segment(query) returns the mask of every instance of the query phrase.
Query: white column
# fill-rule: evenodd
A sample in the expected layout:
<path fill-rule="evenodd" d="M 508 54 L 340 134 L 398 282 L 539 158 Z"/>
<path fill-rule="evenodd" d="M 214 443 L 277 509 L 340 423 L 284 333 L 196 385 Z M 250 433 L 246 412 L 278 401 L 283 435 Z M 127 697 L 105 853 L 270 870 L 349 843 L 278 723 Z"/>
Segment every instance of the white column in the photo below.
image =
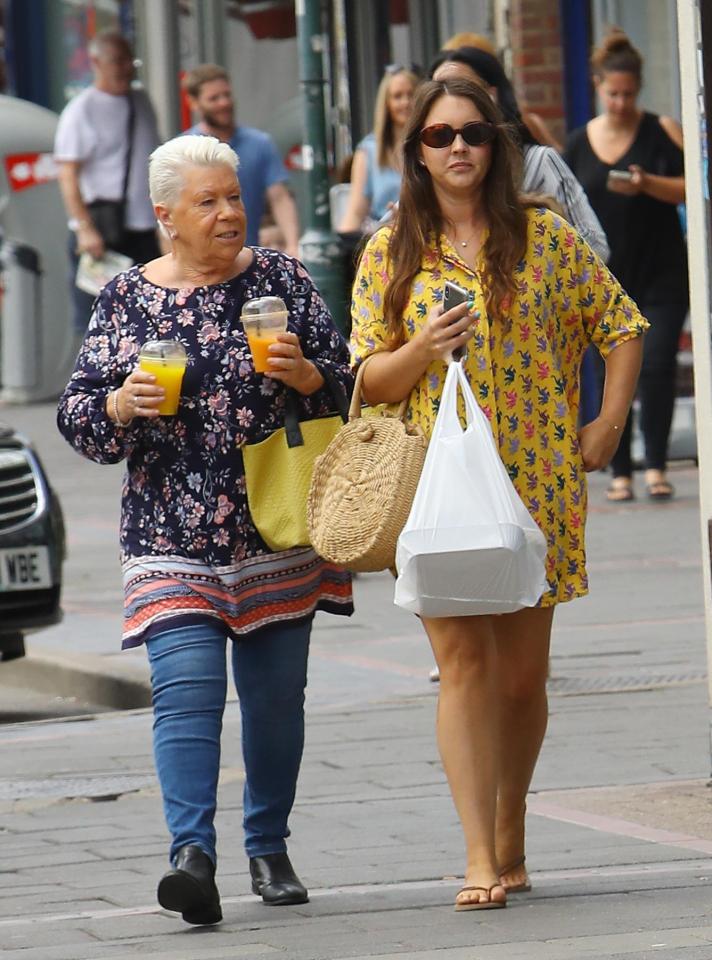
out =
<path fill-rule="evenodd" d="M 710 242 L 710 205 L 704 160 L 706 152 L 705 111 L 702 64 L 703 53 L 700 26 L 700 0 L 678 0 L 677 6 L 681 81 L 682 118 L 684 132 L 686 193 L 690 286 L 690 307 L 692 327 L 699 476 L 699 491 L 708 672 L 709 699 L 712 706 L 712 573 L 710 559 L 712 544 L 712 392 L 711 303 L 710 277 L 712 264 Z M 706 50 L 706 56 L 712 56 L 712 50 Z"/>
<path fill-rule="evenodd" d="M 167 140 L 180 132 L 180 109 L 179 86 L 180 53 L 179 36 L 179 0 L 151 0 L 151 3 L 139 3 L 134 5 L 137 29 L 137 52 L 143 63 L 141 74 L 143 82 L 157 113 L 160 136 Z"/>
<path fill-rule="evenodd" d="M 212 63 L 226 67 L 226 48 L 225 39 L 227 31 L 227 19 L 224 0 L 201 0 L 195 6 L 196 16 L 197 38 L 198 61 L 202 63 Z"/>

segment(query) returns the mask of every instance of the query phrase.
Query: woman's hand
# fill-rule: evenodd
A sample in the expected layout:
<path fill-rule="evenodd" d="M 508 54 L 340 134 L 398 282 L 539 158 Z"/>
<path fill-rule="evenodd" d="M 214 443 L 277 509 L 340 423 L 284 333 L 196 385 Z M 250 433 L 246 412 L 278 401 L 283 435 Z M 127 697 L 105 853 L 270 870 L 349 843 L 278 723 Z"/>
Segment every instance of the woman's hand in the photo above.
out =
<path fill-rule="evenodd" d="M 268 349 L 269 357 L 268 361 L 269 369 L 265 375 L 280 381 L 304 395 L 310 395 L 323 386 L 324 380 L 315 365 L 304 357 L 298 336 L 290 331 L 278 334 L 276 342 L 271 344 Z"/>
<path fill-rule="evenodd" d="M 127 377 L 122 385 L 115 393 L 115 400 L 111 393 L 107 399 L 107 412 L 110 418 L 116 422 L 116 410 L 122 423 L 126 424 L 136 417 L 155 418 L 159 416 L 157 408 L 165 398 L 165 392 L 163 388 L 156 385 L 156 379 L 154 375 L 142 370 L 137 366 Z"/>
<path fill-rule="evenodd" d="M 421 347 L 427 358 L 428 362 L 448 357 L 455 349 L 463 347 L 474 335 L 473 320 L 479 316 L 479 311 L 474 311 L 474 301 L 460 304 L 443 313 L 441 306 L 431 309 L 424 327 L 415 339 L 419 339 Z"/>
<path fill-rule="evenodd" d="M 578 438 L 585 471 L 589 472 L 606 468 L 612 459 L 619 445 L 622 429 L 599 416 L 594 420 L 587 424 L 579 431 Z"/>
<path fill-rule="evenodd" d="M 607 182 L 607 189 L 613 192 L 629 196 L 634 196 L 644 192 L 646 174 L 644 170 L 640 165 L 629 165 L 628 169 L 632 175 L 631 180 L 623 180 L 615 178 L 609 178 Z"/>

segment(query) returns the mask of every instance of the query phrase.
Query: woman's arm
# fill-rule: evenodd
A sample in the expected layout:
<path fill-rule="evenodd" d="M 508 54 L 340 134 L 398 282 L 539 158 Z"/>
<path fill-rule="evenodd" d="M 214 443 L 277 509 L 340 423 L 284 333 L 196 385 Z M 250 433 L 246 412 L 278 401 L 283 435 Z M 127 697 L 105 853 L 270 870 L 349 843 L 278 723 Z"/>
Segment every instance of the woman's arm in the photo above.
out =
<path fill-rule="evenodd" d="M 365 192 L 368 173 L 368 160 L 365 150 L 359 148 L 354 155 L 351 173 L 351 188 L 345 213 L 338 228 L 340 232 L 354 232 L 359 230 L 370 209 L 370 202 Z"/>
<path fill-rule="evenodd" d="M 100 295 L 95 304 L 91 319 L 70 380 L 58 402 L 57 419 L 58 428 L 68 442 L 83 456 L 100 463 L 116 463 L 125 458 L 136 437 L 134 415 L 127 402 L 128 393 L 121 388 L 129 372 L 137 361 L 137 356 L 127 357 L 123 367 L 118 359 L 119 329 L 113 318 L 114 309 L 121 313 L 122 307 L 112 301 L 113 282 Z M 116 420 L 113 398 L 117 391 L 119 418 L 128 426 L 121 427 Z M 142 389 L 147 393 L 156 390 L 147 384 Z"/>
<path fill-rule="evenodd" d="M 550 146 L 558 152 L 562 153 L 562 146 L 553 134 L 544 121 L 538 114 L 527 111 L 522 111 L 522 120 L 534 138 L 541 144 Z"/>
<path fill-rule="evenodd" d="M 665 203 L 669 203 L 675 205 L 685 201 L 685 187 L 684 176 L 669 177 L 652 174 L 647 172 L 639 165 L 629 165 L 628 169 L 634 175 L 630 181 L 609 180 L 608 189 L 612 192 L 633 196 L 643 193 Z"/>
<path fill-rule="evenodd" d="M 665 176 L 649 173 L 641 165 L 630 165 L 628 169 L 633 173 L 633 178 L 629 183 L 616 181 L 609 189 L 628 195 L 643 193 L 665 203 L 676 205 L 685 201 L 685 186 L 684 175 Z M 673 145 L 673 152 L 677 153 L 674 147 L 681 151 L 683 147 L 683 138 L 682 129 L 678 122 L 669 117 L 660 117 L 659 122 Z"/>
<path fill-rule="evenodd" d="M 363 377 L 363 398 L 371 405 L 383 403 L 398 403 L 407 397 L 433 361 L 446 358 L 457 348 L 464 346 L 475 333 L 472 324 L 474 303 L 460 304 L 443 314 L 441 307 L 432 308 L 424 327 L 416 336 L 394 351 L 376 353 L 369 361 Z"/>
<path fill-rule="evenodd" d="M 334 402 L 330 389 L 325 386 L 325 372 L 341 386 L 345 395 L 350 398 L 353 384 L 353 375 L 350 367 L 348 347 L 335 325 L 328 308 L 303 265 L 299 262 L 282 260 L 281 282 L 275 292 L 283 297 L 293 318 L 288 332 L 279 335 L 278 342 L 269 347 L 269 376 L 294 389 L 305 398 L 307 409 L 314 414 L 334 409 Z"/>
<path fill-rule="evenodd" d="M 582 428 L 579 434 L 579 442 L 585 470 L 589 472 L 607 467 L 619 444 L 624 426 L 634 397 L 642 360 L 643 338 L 638 337 L 621 343 L 611 351 L 605 361 L 605 375 L 603 400 L 598 417 Z"/>

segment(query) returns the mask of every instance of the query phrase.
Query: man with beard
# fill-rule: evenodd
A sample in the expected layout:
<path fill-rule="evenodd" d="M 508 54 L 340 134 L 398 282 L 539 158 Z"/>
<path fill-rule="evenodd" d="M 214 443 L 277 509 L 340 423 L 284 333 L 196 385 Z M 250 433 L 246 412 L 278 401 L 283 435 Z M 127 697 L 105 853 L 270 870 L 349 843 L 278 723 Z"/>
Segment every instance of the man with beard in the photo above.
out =
<path fill-rule="evenodd" d="M 296 205 L 287 185 L 288 175 L 271 136 L 258 129 L 234 123 L 234 106 L 228 73 L 224 68 L 213 64 L 203 64 L 186 74 L 184 85 L 192 110 L 200 116 L 200 121 L 185 133 L 209 135 L 228 143 L 239 156 L 239 178 L 242 190 L 242 196 L 247 215 L 247 245 L 257 245 L 260 225 L 267 200 L 272 215 L 284 238 L 284 251 L 293 256 L 298 256 L 299 225 Z"/>

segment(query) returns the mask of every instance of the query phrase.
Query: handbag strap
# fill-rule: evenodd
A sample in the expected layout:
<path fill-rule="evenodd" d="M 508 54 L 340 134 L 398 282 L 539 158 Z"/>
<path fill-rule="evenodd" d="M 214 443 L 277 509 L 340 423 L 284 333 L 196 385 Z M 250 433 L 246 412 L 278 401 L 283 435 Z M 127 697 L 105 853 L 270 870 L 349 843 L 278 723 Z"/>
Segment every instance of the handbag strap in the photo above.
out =
<path fill-rule="evenodd" d="M 127 196 L 130 175 L 133 146 L 135 119 L 135 104 L 133 95 L 130 91 L 127 95 L 129 112 L 127 133 L 128 137 L 128 144 L 125 162 L 125 167 L 122 190 L 121 202 L 125 204 Z"/>
<path fill-rule="evenodd" d="M 361 418 L 362 402 L 362 384 L 365 368 L 369 361 L 380 352 L 390 352 L 388 351 L 376 351 L 364 359 L 360 364 L 357 370 L 353 393 L 348 413 L 348 419 L 352 420 Z M 397 410 L 396 417 L 404 422 L 410 397 L 410 391 L 407 396 L 402 400 Z"/>
<path fill-rule="evenodd" d="M 285 403 L 285 433 L 288 447 L 303 446 L 304 442 L 299 418 L 298 395 L 295 390 L 288 388 Z M 342 385 L 329 368 L 319 368 L 326 386 L 332 394 L 337 411 L 345 424 L 349 418 L 349 404 Z"/>

